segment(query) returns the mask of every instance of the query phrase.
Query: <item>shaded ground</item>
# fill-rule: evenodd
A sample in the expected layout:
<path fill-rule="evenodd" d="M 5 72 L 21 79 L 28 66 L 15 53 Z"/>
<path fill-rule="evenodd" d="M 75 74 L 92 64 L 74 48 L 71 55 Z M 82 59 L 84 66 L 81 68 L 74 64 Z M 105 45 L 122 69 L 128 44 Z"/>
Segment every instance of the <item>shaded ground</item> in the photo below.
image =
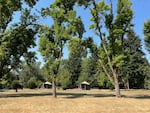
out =
<path fill-rule="evenodd" d="M 58 90 L 58 98 L 56 99 L 52 98 L 51 93 L 51 91 L 47 90 L 30 90 L 27 89 L 23 90 L 19 90 L 18 94 L 14 90 L 4 92 L 0 92 L 0 113 L 52 113 L 135 113 L 150 113 L 150 90 L 136 90 L 124 91 L 126 90 L 121 91 L 123 96 L 122 98 L 116 98 L 114 95 L 114 91 L 106 90 L 95 90 L 83 91 L 79 89 L 62 91 L 63 90 Z"/>

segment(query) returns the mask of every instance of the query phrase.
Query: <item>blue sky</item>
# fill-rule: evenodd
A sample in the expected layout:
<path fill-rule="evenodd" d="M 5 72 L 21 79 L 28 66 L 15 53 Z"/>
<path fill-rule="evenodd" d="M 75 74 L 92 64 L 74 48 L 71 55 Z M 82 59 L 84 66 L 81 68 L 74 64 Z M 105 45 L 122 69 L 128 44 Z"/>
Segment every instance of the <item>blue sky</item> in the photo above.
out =
<path fill-rule="evenodd" d="M 132 0 L 132 8 L 134 12 L 133 24 L 135 24 L 134 29 L 137 35 L 141 38 L 142 42 L 142 45 L 144 45 L 144 41 L 142 40 L 144 40 L 143 29 L 143 25 L 146 20 L 150 19 L 150 12 L 149 14 L 150 8 L 150 0 Z M 84 35 L 84 37 L 93 36 L 94 36 L 93 32 L 89 30 L 88 29 L 88 28 L 90 24 L 90 20 L 89 22 L 90 16 L 89 12 L 85 11 L 83 11 L 83 8 L 77 8 L 77 14 L 81 15 L 81 17 L 85 25 L 86 31 L 87 31 Z M 35 7 L 34 8 L 38 9 L 48 7 L 50 3 L 51 3 L 55 0 L 39 0 L 39 1 Z M 40 18 L 42 19 L 38 21 L 41 22 L 39 23 L 51 25 L 52 24 L 52 20 L 50 18 L 44 19 Z M 144 46 L 142 46 L 143 51 L 146 53 L 146 57 L 149 61 L 150 63 L 150 56 L 148 52 L 146 51 Z M 39 60 L 43 62 L 42 57 L 41 57 L 39 52 L 37 52 L 37 56 Z M 64 52 L 65 52 L 64 54 L 64 58 L 67 58 L 68 54 L 67 49 L 65 49 Z M 94 39 L 97 44 L 99 43 L 99 39 L 98 39 L 95 37 Z M 33 50 L 38 51 L 38 47 L 37 47 Z M 118 0 L 112 0 L 115 2 Z M 37 39 L 37 43 L 38 45 L 38 41 Z M 109 0 L 105 0 L 107 1 Z"/>
<path fill-rule="evenodd" d="M 136 34 L 140 37 L 142 41 L 142 45 L 144 45 L 144 39 L 143 30 L 143 26 L 144 22 L 148 20 L 149 18 L 150 20 L 150 12 L 149 14 L 150 8 L 150 0 L 132 0 L 133 3 L 132 8 L 134 12 L 134 14 L 133 23 L 135 24 L 134 28 L 136 32 Z M 146 57 L 150 63 L 150 53 L 149 53 L 146 51 L 144 46 L 142 47 L 144 52 L 145 52 L 146 56 Z"/>

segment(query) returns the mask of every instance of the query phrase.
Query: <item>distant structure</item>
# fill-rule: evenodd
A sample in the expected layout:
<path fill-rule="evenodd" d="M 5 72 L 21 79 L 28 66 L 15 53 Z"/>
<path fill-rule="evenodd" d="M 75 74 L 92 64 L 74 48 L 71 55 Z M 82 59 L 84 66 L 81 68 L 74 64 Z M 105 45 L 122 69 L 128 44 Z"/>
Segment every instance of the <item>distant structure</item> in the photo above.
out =
<path fill-rule="evenodd" d="M 45 86 L 43 87 L 49 89 L 52 88 L 52 84 L 50 82 L 45 82 L 43 85 Z"/>
<path fill-rule="evenodd" d="M 83 90 L 90 90 L 90 83 L 86 82 L 88 81 L 84 81 L 80 84 L 80 88 Z"/>

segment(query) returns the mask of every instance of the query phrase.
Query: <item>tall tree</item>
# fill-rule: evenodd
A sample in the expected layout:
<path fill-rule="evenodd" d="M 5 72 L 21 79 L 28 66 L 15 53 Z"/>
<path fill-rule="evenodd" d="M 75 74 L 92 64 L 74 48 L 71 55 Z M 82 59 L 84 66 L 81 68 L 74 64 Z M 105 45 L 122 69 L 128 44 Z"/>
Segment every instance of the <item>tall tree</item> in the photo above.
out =
<path fill-rule="evenodd" d="M 74 38 L 70 40 L 69 43 L 69 48 L 68 46 L 69 50 L 69 60 L 68 58 L 69 62 L 69 67 L 68 67 L 71 74 L 72 88 L 77 87 L 77 81 L 81 71 L 82 58 L 86 56 L 86 48 L 83 44 L 83 40 L 79 38 Z"/>
<path fill-rule="evenodd" d="M 40 49 L 41 54 L 45 57 L 45 62 L 52 66 L 48 66 L 51 70 L 52 68 L 53 80 L 53 96 L 56 97 L 56 78 L 58 74 L 61 61 L 63 54 L 63 50 L 64 46 L 69 39 L 75 36 L 80 37 L 82 37 L 82 35 L 84 31 L 84 27 L 82 23 L 81 18 L 76 16 L 76 12 L 73 9 L 74 3 L 76 2 L 72 1 L 61 0 L 56 0 L 52 5 L 51 3 L 50 7 L 42 10 L 42 14 L 45 16 L 49 16 L 53 19 L 53 23 L 51 27 L 45 26 L 43 26 L 41 30 Z"/>
<path fill-rule="evenodd" d="M 124 64 L 122 68 L 122 75 L 121 73 L 124 82 L 125 82 L 126 85 L 128 89 L 131 88 L 144 88 L 144 79 L 146 75 L 146 70 L 144 69 L 146 69 L 148 65 L 145 56 L 144 58 L 144 54 L 141 47 L 141 41 L 139 37 L 137 36 L 136 35 L 132 29 L 128 35 L 127 34 L 127 39 L 125 39 L 124 47 L 128 52 L 128 58 Z"/>
<path fill-rule="evenodd" d="M 124 51 L 123 45 L 125 36 L 131 26 L 131 22 L 133 15 L 133 13 L 131 9 L 131 4 L 130 0 L 118 0 L 117 8 L 117 12 L 114 13 L 112 0 L 110 0 L 110 4 L 108 5 L 106 4 L 104 0 L 102 0 L 98 2 L 95 1 L 97 0 L 88 0 L 84 1 L 78 3 L 81 5 L 85 5 L 85 7 L 89 7 L 91 12 L 92 17 L 91 20 L 94 23 L 89 27 L 94 30 L 101 41 L 101 51 L 99 52 L 103 52 L 103 54 L 99 59 L 101 66 L 103 69 L 103 70 L 112 83 L 115 87 L 116 95 L 118 97 L 120 97 L 120 93 L 119 80 L 120 67 L 123 65 L 125 56 L 123 51 Z M 90 5 L 90 6 L 87 5 L 91 4 Z M 91 6 L 92 4 L 92 8 Z"/>
<path fill-rule="evenodd" d="M 91 85 L 93 87 L 98 87 L 98 79 L 97 81 L 98 77 L 98 76 L 101 71 L 100 69 L 99 71 L 99 62 L 98 64 L 99 59 L 98 54 L 99 54 L 99 50 L 97 46 L 94 42 L 92 38 L 93 37 L 90 37 L 86 39 L 85 42 L 86 48 L 90 49 L 89 50 L 89 53 L 87 55 L 89 54 L 89 68 L 90 72 L 89 70 L 90 75 Z"/>
<path fill-rule="evenodd" d="M 78 84 L 79 84 L 84 81 L 85 81 L 89 82 L 91 87 L 98 87 L 98 83 L 97 79 L 99 74 L 97 62 L 94 62 L 97 60 L 90 58 L 92 57 L 88 58 L 81 58 L 83 59 L 81 63 L 81 70 L 80 74 L 78 78 Z"/>

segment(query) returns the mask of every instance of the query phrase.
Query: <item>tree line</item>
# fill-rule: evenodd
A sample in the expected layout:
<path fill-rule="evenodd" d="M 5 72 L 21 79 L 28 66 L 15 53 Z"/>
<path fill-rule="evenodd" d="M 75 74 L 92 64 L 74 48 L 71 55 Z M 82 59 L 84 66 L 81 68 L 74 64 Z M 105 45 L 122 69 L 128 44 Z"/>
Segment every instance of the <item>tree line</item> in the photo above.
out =
<path fill-rule="evenodd" d="M 95 0 L 55 0 L 46 8 L 42 8 L 40 12 L 43 18 L 50 17 L 53 21 L 50 26 L 48 25 L 43 25 L 38 23 L 39 17 L 32 13 L 33 6 L 39 1 L 37 0 L 8 0 L 6 1 L 2 0 L 0 10 L 0 49 L 0 75 L 1 87 L 15 87 L 19 80 L 25 87 L 35 88 L 40 87 L 44 81 L 48 81 L 52 82 L 53 90 L 53 96 L 57 97 L 56 86 L 62 87 L 63 89 L 76 88 L 83 81 L 88 81 L 92 87 L 115 89 L 116 95 L 117 97 L 121 97 L 120 88 L 141 88 L 150 89 L 150 67 L 148 62 L 142 49 L 141 37 L 138 36 L 134 30 L 134 25 L 132 22 L 134 12 L 131 7 L 132 4 L 130 0 L 118 0 L 117 5 L 111 0 L 108 3 L 104 0 L 98 2 Z M 85 24 L 82 20 L 81 15 L 77 15 L 76 7 L 82 7 L 91 15 L 89 27 L 96 35 L 83 38 L 83 37 L 86 32 Z M 42 68 L 36 61 L 35 52 L 29 50 L 36 45 L 35 41 L 37 36 L 40 39 L 39 44 L 39 50 L 44 59 L 45 63 Z M 147 50 L 150 51 L 150 20 L 149 20 L 143 24 L 143 31 L 145 38 L 145 45 Z M 13 14 L 17 11 L 21 11 L 20 22 L 10 25 L 13 19 Z M 67 59 L 63 59 L 63 51 L 66 46 L 68 47 L 69 54 Z M 95 44 L 94 39 L 96 38 L 100 39 L 100 44 Z M 23 4 L 29 5 L 24 9 Z M 116 7 L 116 12 L 113 8 Z"/>

